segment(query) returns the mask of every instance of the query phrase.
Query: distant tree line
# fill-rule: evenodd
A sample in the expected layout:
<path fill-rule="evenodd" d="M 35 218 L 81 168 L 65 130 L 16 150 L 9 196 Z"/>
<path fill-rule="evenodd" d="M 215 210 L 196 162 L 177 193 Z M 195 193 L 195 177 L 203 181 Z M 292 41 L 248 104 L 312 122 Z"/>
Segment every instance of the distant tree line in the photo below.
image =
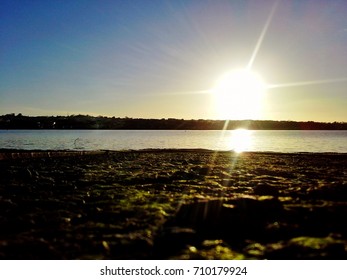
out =
<path fill-rule="evenodd" d="M 234 120 L 230 121 L 220 120 L 206 120 L 202 119 L 194 120 L 174 119 L 176 118 L 160 119 L 126 118 L 82 115 L 58 116 L 24 116 L 21 114 L 15 114 L 13 113 L 0 116 L 0 129 L 126 129 L 133 130 L 137 129 L 156 130 L 215 130 L 244 128 L 258 130 L 347 130 L 347 122 L 329 122 L 331 123 L 309 121 L 305 122 L 287 121 L 257 120 Z"/>

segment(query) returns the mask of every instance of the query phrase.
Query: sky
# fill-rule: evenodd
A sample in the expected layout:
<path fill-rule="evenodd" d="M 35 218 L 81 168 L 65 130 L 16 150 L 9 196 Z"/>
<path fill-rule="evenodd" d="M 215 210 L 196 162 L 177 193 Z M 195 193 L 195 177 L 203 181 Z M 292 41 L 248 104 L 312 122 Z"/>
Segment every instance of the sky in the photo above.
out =
<path fill-rule="evenodd" d="M 347 120 L 347 1 L 343 0 L 186 0 L 156 0 L 50 1 L 2 0 L 0 6 L 0 115 L 10 113 L 38 116 L 83 114 L 108 116 L 142 118 L 216 119 L 251 119 L 338 122 Z M 259 99 L 258 92 L 245 94 L 245 87 L 253 81 L 247 78 L 238 85 L 238 89 L 233 98 L 220 99 L 218 103 L 225 103 L 222 107 L 217 105 L 219 96 L 215 91 L 222 76 L 240 69 L 244 69 L 261 77 L 266 88 Z M 242 103 L 238 103 L 238 99 L 247 99 Z M 237 82 L 229 79 L 228 84 Z"/>

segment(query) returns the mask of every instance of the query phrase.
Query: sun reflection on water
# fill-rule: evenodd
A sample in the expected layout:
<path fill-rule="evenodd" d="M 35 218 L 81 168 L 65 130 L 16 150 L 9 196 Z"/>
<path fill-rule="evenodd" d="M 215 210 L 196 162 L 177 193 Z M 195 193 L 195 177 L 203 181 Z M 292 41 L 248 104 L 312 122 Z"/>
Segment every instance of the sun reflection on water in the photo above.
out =
<path fill-rule="evenodd" d="M 252 132 L 251 130 L 243 129 L 236 129 L 231 132 L 230 137 L 230 148 L 236 152 L 239 153 L 246 151 L 251 150 L 252 142 Z"/>

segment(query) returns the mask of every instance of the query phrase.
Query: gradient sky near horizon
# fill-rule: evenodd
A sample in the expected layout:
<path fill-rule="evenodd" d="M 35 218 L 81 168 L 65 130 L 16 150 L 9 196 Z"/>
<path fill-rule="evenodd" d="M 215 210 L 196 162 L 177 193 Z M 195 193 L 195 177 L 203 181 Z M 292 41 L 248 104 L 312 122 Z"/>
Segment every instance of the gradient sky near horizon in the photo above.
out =
<path fill-rule="evenodd" d="M 205 119 L 221 119 L 214 102 L 214 94 L 209 92 L 220 76 L 234 69 L 244 68 L 252 61 L 252 70 L 259 74 L 270 87 L 266 90 L 258 119 L 274 120 L 321 121 L 347 121 L 347 1 L 343 0 L 223 0 L 207 1 L 160 0 L 49 1 L 3 0 L 0 5 L 0 114 L 19 113 L 26 115 L 59 115 L 84 114 L 123 117 Z M 249 118 L 240 114 L 238 119 Z"/>

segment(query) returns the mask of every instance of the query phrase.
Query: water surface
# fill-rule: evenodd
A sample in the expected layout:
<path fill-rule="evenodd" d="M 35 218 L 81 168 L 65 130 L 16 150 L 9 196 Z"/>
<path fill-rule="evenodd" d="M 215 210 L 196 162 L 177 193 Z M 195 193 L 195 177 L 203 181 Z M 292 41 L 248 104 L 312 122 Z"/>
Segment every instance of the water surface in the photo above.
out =
<path fill-rule="evenodd" d="M 202 130 L 189 130 L 185 131 L 179 130 L 0 130 L 0 148 L 13 149 L 21 149 L 60 150 L 118 150 L 137 149 L 199 148 L 217 150 L 256 151 L 289 152 L 328 152 L 347 153 L 347 131 L 320 131 L 266 130 L 232 131 Z"/>

